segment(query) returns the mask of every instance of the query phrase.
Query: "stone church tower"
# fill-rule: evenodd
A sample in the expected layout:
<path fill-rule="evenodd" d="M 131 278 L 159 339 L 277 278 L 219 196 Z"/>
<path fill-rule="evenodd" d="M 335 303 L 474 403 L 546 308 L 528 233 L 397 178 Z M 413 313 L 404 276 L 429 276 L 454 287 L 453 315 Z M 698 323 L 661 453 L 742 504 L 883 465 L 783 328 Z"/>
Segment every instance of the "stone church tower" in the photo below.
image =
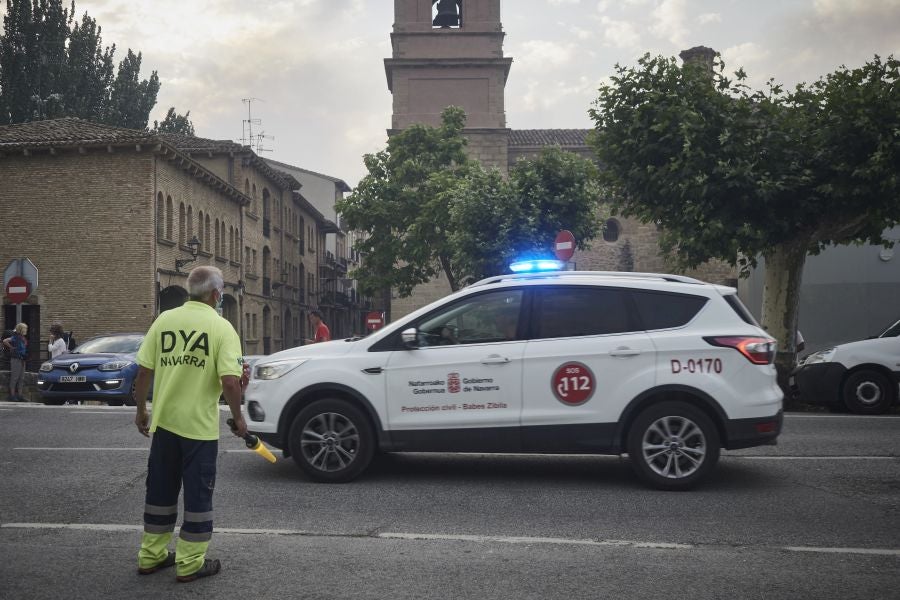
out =
<path fill-rule="evenodd" d="M 500 0 L 395 0 L 395 20 L 392 35 L 392 57 L 384 60 L 388 86 L 393 95 L 392 133 L 415 123 L 439 126 L 441 112 L 449 105 L 463 107 L 467 116 L 465 135 L 469 141 L 469 154 L 486 166 L 507 170 L 509 131 L 506 127 L 504 91 L 512 60 L 503 56 L 503 33 L 500 18 Z"/>
<path fill-rule="evenodd" d="M 440 114 L 449 105 L 461 106 L 467 114 L 466 134 L 470 156 L 489 168 L 494 166 L 506 174 L 517 160 L 537 157 L 543 147 L 555 146 L 594 160 L 594 151 L 586 145 L 587 129 L 554 129 L 510 130 L 506 125 L 504 93 L 513 59 L 503 55 L 504 34 L 501 23 L 500 0 L 394 0 L 395 18 L 392 35 L 392 57 L 385 59 L 387 83 L 393 95 L 393 114 L 389 135 L 416 123 L 440 126 Z M 660 254 L 656 226 L 615 216 L 606 221 L 606 232 L 591 242 L 591 249 L 576 252 L 573 261 L 578 270 L 668 272 L 672 270 Z M 392 298 L 390 315 L 393 320 L 450 293 L 449 282 L 442 276 L 416 288 L 410 298 Z M 736 285 L 734 268 L 714 260 L 689 275 L 711 282 Z M 683 59 L 710 62 L 715 51 L 698 46 L 681 54 Z"/>

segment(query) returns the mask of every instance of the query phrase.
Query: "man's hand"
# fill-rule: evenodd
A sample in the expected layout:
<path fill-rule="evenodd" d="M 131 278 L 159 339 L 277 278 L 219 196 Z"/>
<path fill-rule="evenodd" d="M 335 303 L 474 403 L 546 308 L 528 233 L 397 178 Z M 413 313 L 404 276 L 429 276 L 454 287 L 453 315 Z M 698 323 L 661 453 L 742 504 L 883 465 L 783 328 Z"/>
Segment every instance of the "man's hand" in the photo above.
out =
<path fill-rule="evenodd" d="M 232 428 L 232 432 L 238 437 L 242 438 L 246 435 L 248 430 L 246 422 L 242 415 L 243 414 L 238 413 L 235 417 L 234 413 L 232 416 L 232 420 L 234 424 Z"/>
<path fill-rule="evenodd" d="M 140 433 L 146 437 L 149 437 L 149 421 L 150 423 L 149 413 L 144 409 L 139 408 L 136 414 L 135 423 Z"/>
<path fill-rule="evenodd" d="M 245 390 L 249 382 L 250 376 L 250 365 L 246 362 L 247 361 L 243 362 L 242 373 L 240 380 L 241 390 Z"/>

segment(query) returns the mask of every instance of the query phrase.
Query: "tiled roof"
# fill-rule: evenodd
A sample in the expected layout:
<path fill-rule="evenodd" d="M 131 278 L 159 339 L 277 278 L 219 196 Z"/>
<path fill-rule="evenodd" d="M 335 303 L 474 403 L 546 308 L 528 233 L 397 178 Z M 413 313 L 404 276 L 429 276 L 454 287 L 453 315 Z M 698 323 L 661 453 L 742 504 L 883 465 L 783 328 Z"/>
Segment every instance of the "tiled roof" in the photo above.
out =
<path fill-rule="evenodd" d="M 166 133 L 157 134 L 157 136 L 175 147 L 179 150 L 185 152 L 200 152 L 207 151 L 214 152 L 233 151 L 237 152 L 245 150 L 244 146 L 230 140 L 217 140 L 204 138 L 182 134 Z"/>
<path fill-rule="evenodd" d="M 251 148 L 229 140 L 217 140 L 181 134 L 164 133 L 166 134 L 158 134 L 158 137 L 188 155 L 199 153 L 221 153 L 225 152 L 248 153 L 251 164 L 257 167 L 265 174 L 280 184 L 283 188 L 292 190 L 297 189 L 302 185 L 289 174 L 272 168 L 265 160 L 252 152 Z"/>
<path fill-rule="evenodd" d="M 274 169 L 247 147 L 229 140 L 215 140 L 180 134 L 156 134 L 147 131 L 122 128 L 93 122 L 73 117 L 0 126 L 0 150 L 11 150 L 17 148 L 50 148 L 68 146 L 82 146 L 162 143 L 189 157 L 192 153 L 209 152 L 246 152 L 250 154 L 250 162 L 286 189 L 298 189 L 301 183 L 290 175 Z"/>
<path fill-rule="evenodd" d="M 0 148 L 20 146 L 58 146 L 92 144 L 136 143 L 153 141 L 153 135 L 145 131 L 121 128 L 70 117 L 66 118 L 40 121 L 0 126 Z"/>
<path fill-rule="evenodd" d="M 339 189 L 344 192 L 351 192 L 352 190 L 344 180 L 338 178 L 313 171 L 270 159 L 262 159 L 267 163 L 274 167 L 274 168 L 284 172 L 289 172 L 293 170 L 319 177 L 329 180 L 336 184 Z"/>
<path fill-rule="evenodd" d="M 558 145 L 564 147 L 586 146 L 586 137 L 590 130 L 586 129 L 533 129 L 529 130 L 510 130 L 509 146 L 545 146 Z"/>

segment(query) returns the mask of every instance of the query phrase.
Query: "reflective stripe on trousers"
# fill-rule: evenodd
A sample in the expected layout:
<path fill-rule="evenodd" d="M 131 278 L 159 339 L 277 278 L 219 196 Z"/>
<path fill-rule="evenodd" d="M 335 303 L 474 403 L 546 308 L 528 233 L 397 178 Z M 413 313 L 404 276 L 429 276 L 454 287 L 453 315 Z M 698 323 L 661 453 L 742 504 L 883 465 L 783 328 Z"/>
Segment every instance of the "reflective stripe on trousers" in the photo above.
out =
<path fill-rule="evenodd" d="M 178 497 L 184 485 L 184 516 L 176 545 L 176 574 L 189 575 L 202 567 L 213 528 L 212 496 L 214 492 L 218 441 L 193 440 L 179 436 L 158 427 L 152 438 L 148 469 L 144 515 L 144 528 L 138 565 L 143 568 L 152 567 L 166 558 L 168 545 L 174 530 L 178 514 Z"/>

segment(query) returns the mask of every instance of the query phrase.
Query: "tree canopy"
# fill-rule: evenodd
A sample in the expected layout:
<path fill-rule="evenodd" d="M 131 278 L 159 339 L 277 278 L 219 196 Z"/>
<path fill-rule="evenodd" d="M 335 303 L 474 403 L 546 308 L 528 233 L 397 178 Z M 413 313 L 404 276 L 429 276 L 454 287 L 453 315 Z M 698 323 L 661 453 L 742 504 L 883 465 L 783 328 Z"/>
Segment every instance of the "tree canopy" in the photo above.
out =
<path fill-rule="evenodd" d="M 506 181 L 497 169 L 486 171 L 479 166 L 468 171 L 466 178 L 450 192 L 451 244 L 454 250 L 454 263 L 467 278 L 474 280 L 507 272 L 510 261 L 525 256 L 552 256 L 551 247 L 556 236 L 563 228 L 573 232 L 578 249 L 584 249 L 601 231 L 598 172 L 593 162 L 556 147 L 546 147 L 535 159 L 520 160 L 514 165 Z"/>
<path fill-rule="evenodd" d="M 150 112 L 155 104 L 160 85 L 156 71 L 147 79 L 140 79 L 141 55 L 129 49 L 116 70 L 114 65 L 115 45 L 104 47 L 98 23 L 86 13 L 76 22 L 74 1 L 65 9 L 62 0 L 8 0 L 3 32 L 0 38 L 0 123 L 5 124 L 71 116 L 128 128 L 143 129 L 147 127 Z"/>
<path fill-rule="evenodd" d="M 176 112 L 174 107 L 170 107 L 167 112 L 166 116 L 161 123 L 155 120 L 152 131 L 162 133 L 173 133 L 193 136 L 195 134 L 193 125 L 189 118 L 190 110 L 182 116 Z"/>
<path fill-rule="evenodd" d="M 572 229 L 581 248 L 600 231 L 596 169 L 592 162 L 556 148 L 545 150 L 537 159 L 520 161 L 512 170 L 507 181 L 497 169 L 488 170 L 466 156 L 465 115 L 461 108 L 449 107 L 443 112 L 441 127 L 414 125 L 388 139 L 387 149 L 364 157 L 368 173 L 351 194 L 336 207 L 351 228 L 367 232 L 367 237 L 358 242 L 357 248 L 365 254 L 365 267 L 354 274 L 367 294 L 388 287 L 407 297 L 414 287 L 444 273 L 454 291 L 471 280 L 506 272 L 509 258 L 523 254 L 547 254 L 559 229 Z"/>
<path fill-rule="evenodd" d="M 806 255 L 831 244 L 884 243 L 882 232 L 900 221 L 900 105 L 898 60 L 877 58 L 857 69 L 843 67 L 811 84 L 801 84 L 789 92 L 770 80 L 767 90 L 753 91 L 746 84 L 742 69 L 732 78 L 724 76 L 724 64 L 717 58 L 713 71 L 689 63 L 680 68 L 673 58 L 644 56 L 635 67 L 618 66 L 610 84 L 602 86 L 590 114 L 596 125 L 590 141 L 604 167 L 602 178 L 615 211 L 661 226 L 661 247 L 680 267 L 695 267 L 712 258 L 725 260 L 747 272 L 761 255 L 767 263 L 762 322 L 781 343 L 780 366 L 786 369 L 793 358 L 800 279 Z"/>

